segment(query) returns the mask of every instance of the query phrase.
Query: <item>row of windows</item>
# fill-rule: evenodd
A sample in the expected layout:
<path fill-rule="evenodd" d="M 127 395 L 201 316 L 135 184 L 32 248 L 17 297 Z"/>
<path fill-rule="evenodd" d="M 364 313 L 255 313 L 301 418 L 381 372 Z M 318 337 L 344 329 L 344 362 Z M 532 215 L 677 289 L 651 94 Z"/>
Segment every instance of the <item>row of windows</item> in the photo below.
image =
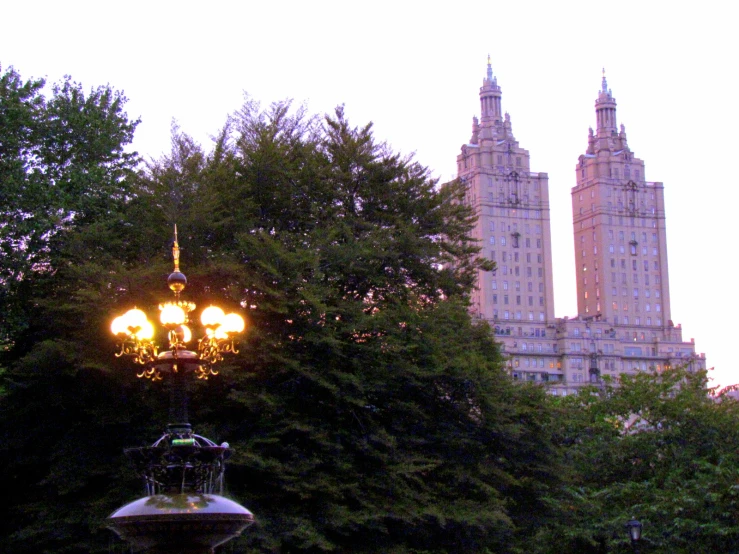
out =
<path fill-rule="evenodd" d="M 506 251 L 502 251 L 501 256 L 501 261 L 504 263 L 510 261 L 515 263 L 519 263 L 521 259 L 518 252 L 510 253 Z M 525 261 L 530 264 L 535 259 L 539 264 L 543 263 L 543 254 L 536 254 L 536 257 L 534 258 L 531 253 L 527 253 L 525 256 Z M 497 251 L 491 251 L 491 258 L 493 261 L 497 261 Z"/>
<path fill-rule="evenodd" d="M 637 300 L 642 293 L 646 299 L 651 297 L 651 289 L 646 289 L 642 290 L 638 288 L 633 288 L 633 297 Z M 618 287 L 611 287 L 611 294 L 613 297 L 618 296 Z M 621 287 L 621 296 L 628 296 L 628 289 L 625 287 Z M 600 288 L 596 287 L 595 295 L 597 300 L 600 298 Z M 589 291 L 585 290 L 583 293 L 584 299 L 589 299 Z M 654 292 L 655 298 L 660 298 L 660 292 L 657 288 Z M 587 280 L 585 278 L 585 284 L 587 284 Z"/>
<path fill-rule="evenodd" d="M 522 305 L 522 300 L 520 295 L 515 295 L 515 305 Z M 504 294 L 502 300 L 504 305 L 509 305 L 509 295 Z M 534 306 L 534 296 L 528 296 L 528 306 Z M 493 304 L 498 304 L 498 295 L 493 293 L 492 298 Z M 540 296 L 538 302 L 539 306 L 544 306 L 544 297 Z"/>
<path fill-rule="evenodd" d="M 624 231 L 618 231 L 618 243 L 625 243 L 625 235 Z M 637 232 L 630 232 L 630 241 L 628 242 L 635 243 L 637 240 Z M 613 241 L 615 237 L 614 229 L 608 229 L 608 239 Z M 642 231 L 641 236 L 641 243 L 647 243 L 647 233 Z M 592 233 L 592 240 L 597 243 L 598 241 L 597 233 L 594 230 Z M 657 242 L 657 233 L 652 233 L 652 242 L 655 243 Z M 583 233 L 580 237 L 580 243 L 584 245 L 585 241 L 585 236 Z"/>
<path fill-rule="evenodd" d="M 632 271 L 638 271 L 639 265 L 637 260 L 631 260 L 631 267 Z M 641 265 L 644 271 L 649 271 L 649 260 L 643 260 Z M 655 272 L 659 270 L 659 260 L 653 260 L 652 267 Z M 622 269 L 626 269 L 627 267 L 626 259 L 620 259 L 619 267 Z M 616 258 L 610 258 L 610 268 L 616 268 Z"/>
<path fill-rule="evenodd" d="M 535 347 L 534 343 L 528 343 L 522 342 L 520 346 L 521 350 L 524 351 L 529 351 L 534 352 L 535 350 L 534 346 Z M 542 352 L 543 350 L 543 344 L 541 343 L 536 343 L 536 351 L 538 352 Z"/>
<path fill-rule="evenodd" d="M 619 242 L 625 242 L 625 236 L 624 231 L 618 231 L 618 238 Z M 647 236 L 646 232 L 641 232 L 641 243 L 647 243 Z M 614 240 L 614 231 L 610 228 L 608 231 L 608 236 L 609 240 Z M 630 241 L 637 241 L 636 232 L 630 232 Z M 657 233 L 652 233 L 652 242 L 657 243 Z"/>
<path fill-rule="evenodd" d="M 662 321 L 660 317 L 656 317 L 654 320 L 654 324 L 652 317 L 646 317 L 643 324 L 641 316 L 635 316 L 632 320 L 633 324 L 638 325 L 644 324 L 648 326 L 655 325 L 660 326 L 662 325 Z M 625 325 L 629 325 L 630 323 L 629 316 L 622 316 L 614 315 L 614 323 L 621 323 Z M 643 333 L 642 338 L 643 340 Z"/>
<path fill-rule="evenodd" d="M 495 235 L 489 238 L 489 243 L 492 245 L 496 245 L 496 243 L 502 246 L 506 246 L 508 243 L 508 238 L 505 236 L 496 239 Z M 519 248 L 519 236 L 515 233 L 510 239 L 511 245 L 515 248 Z M 525 247 L 530 248 L 532 243 L 530 238 L 525 238 L 524 243 Z M 542 239 L 536 239 L 535 244 L 537 249 L 542 247 Z"/>
<path fill-rule="evenodd" d="M 651 204 L 646 208 L 653 216 L 656 212 L 656 208 Z M 617 203 L 617 209 L 624 209 L 624 204 L 620 199 Z M 607 203 L 607 207 L 609 210 L 612 209 L 612 202 L 608 201 Z M 644 201 L 641 201 L 640 207 L 643 211 L 645 208 Z M 634 210 L 634 203 L 630 201 L 630 208 Z M 594 212 L 594 205 L 591 204 L 591 208 Z"/>
<path fill-rule="evenodd" d="M 632 273 L 632 280 L 633 284 L 639 284 L 639 278 L 637 273 Z M 621 284 L 627 284 L 627 280 L 626 273 L 621 273 L 621 278 L 620 280 Z M 657 273 L 654 277 L 654 284 L 661 284 L 661 276 Z M 611 282 L 614 283 L 618 282 L 616 273 L 612 271 L 611 276 Z M 648 286 L 650 282 L 649 274 L 644 274 L 644 284 Z"/>
<path fill-rule="evenodd" d="M 634 256 L 638 255 L 637 245 L 633 244 L 629 246 L 629 253 Z M 620 244 L 619 249 L 619 254 L 625 254 L 625 246 Z M 613 244 L 609 244 L 609 253 L 615 253 L 615 248 Z M 648 249 L 645 245 L 642 248 L 642 255 L 648 255 Z M 655 246 L 652 249 L 652 256 L 658 256 L 658 250 Z M 581 249 L 581 257 L 587 257 L 587 252 L 585 249 Z M 593 254 L 598 254 L 598 246 L 594 244 L 593 249 Z M 634 269 L 636 269 L 636 260 L 633 259 Z M 625 262 L 626 261 L 622 260 L 622 267 Z M 646 260 L 645 263 L 645 269 L 646 267 Z M 613 261 L 612 266 L 613 268 Z"/>
<path fill-rule="evenodd" d="M 511 282 L 517 292 L 521 291 L 521 281 Z M 502 290 L 509 290 L 509 282 L 505 279 L 502 283 Z M 498 290 L 498 284 L 497 280 L 493 280 L 491 285 L 493 290 Z M 533 292 L 533 282 L 528 281 L 527 288 L 528 292 Z M 538 292 L 543 293 L 544 291 L 544 283 L 538 283 Z"/>
<path fill-rule="evenodd" d="M 506 335 L 511 336 L 512 334 L 516 336 L 546 337 L 546 330 L 542 328 L 534 327 L 530 328 L 528 331 L 524 332 L 522 327 L 513 328 L 508 326 L 504 328 L 504 327 L 496 325 L 494 328 L 495 335 Z"/>
<path fill-rule="evenodd" d="M 621 199 L 621 191 L 616 187 L 606 187 L 606 196 L 609 197 L 613 195 Z M 590 191 L 590 198 L 595 198 L 595 187 L 592 187 Z M 655 199 L 655 195 L 654 191 L 650 191 L 650 199 L 653 200 Z M 579 195 L 579 201 L 583 201 L 583 195 L 581 192 Z M 636 170 L 636 179 L 638 179 L 639 172 Z M 628 169 L 626 169 L 625 174 L 628 178 Z M 638 198 L 638 192 L 637 195 Z"/>
<path fill-rule="evenodd" d="M 520 276 L 521 272 L 520 270 L 520 266 L 514 266 L 510 268 L 506 265 L 502 265 L 494 270 L 493 271 L 493 275 L 497 275 L 499 269 L 503 275 L 508 275 L 510 270 L 510 275 L 515 276 Z M 533 269 L 528 265 L 525 269 L 525 276 L 528 278 L 532 278 L 533 274 Z M 542 279 L 543 276 L 543 268 L 539 267 L 537 270 L 537 276 Z M 492 260 L 495 261 L 495 256 L 493 252 Z"/>
<path fill-rule="evenodd" d="M 487 215 L 493 217 L 501 217 L 527 219 L 531 219 L 538 220 L 542 219 L 542 214 L 541 210 L 520 209 L 515 208 L 488 206 L 483 208 L 483 215 Z M 537 234 L 541 234 L 541 224 L 534 224 L 534 232 Z M 525 224 L 526 226 L 530 224 Z"/>
<path fill-rule="evenodd" d="M 513 319 L 515 320 L 519 320 L 523 319 L 521 311 L 514 311 L 504 310 L 502 313 L 502 318 L 505 320 Z M 529 311 L 526 318 L 530 321 L 535 321 L 535 315 L 533 311 Z M 545 321 L 545 316 L 544 312 L 539 312 L 539 321 Z M 493 314 L 496 319 L 500 316 L 497 309 L 494 309 Z"/>
<path fill-rule="evenodd" d="M 654 303 L 654 312 L 661 312 L 661 303 Z M 622 302 L 622 311 L 625 312 L 629 310 L 629 304 L 626 302 Z M 612 301 L 612 309 L 618 311 L 619 307 L 619 303 L 616 301 Z M 644 312 L 651 312 L 651 306 L 649 302 L 644 305 Z M 634 311 L 639 313 L 639 304 L 635 302 L 634 307 Z"/>
<path fill-rule="evenodd" d="M 528 194 L 524 194 L 520 199 L 517 193 L 512 193 L 506 198 L 505 192 L 501 191 L 497 197 L 497 203 L 503 203 L 508 202 L 512 204 L 520 204 L 518 203 L 529 204 L 529 198 Z M 496 201 L 496 197 L 494 193 L 490 192 L 488 195 L 488 199 L 491 203 Z M 533 202 L 538 204 L 540 202 L 540 198 L 537 194 L 533 198 Z M 540 211 L 538 215 L 534 218 L 540 218 Z M 523 216 L 528 219 L 530 217 Z"/>
<path fill-rule="evenodd" d="M 476 166 L 476 155 L 470 155 L 464 159 L 464 168 L 468 168 L 468 161 L 472 167 Z M 496 160 L 497 158 L 497 165 L 503 166 L 504 162 L 503 154 L 498 154 Z M 515 156 L 515 163 L 516 167 L 522 167 L 522 160 L 521 156 Z M 510 154 L 506 154 L 506 165 L 511 165 L 511 158 L 512 158 Z M 538 187 L 538 184 L 535 180 L 535 187 Z M 493 183 L 489 180 L 490 184 Z"/>
<path fill-rule="evenodd" d="M 518 181 L 516 176 L 513 176 L 514 181 L 511 181 L 511 176 L 507 175 L 502 177 L 496 176 L 497 177 L 488 176 L 488 187 L 493 187 L 494 181 L 499 184 L 500 189 L 504 188 L 504 184 L 509 184 L 513 182 L 517 183 Z M 540 187 L 538 180 L 534 180 L 533 185 L 533 190 L 538 191 Z M 529 181 L 525 181 L 523 184 L 523 188 L 524 192 L 528 191 Z M 498 155 L 498 165 L 502 164 L 502 156 Z"/>
<path fill-rule="evenodd" d="M 650 298 L 651 294 L 651 289 L 646 289 L 642 290 L 638 288 L 632 288 L 633 298 L 638 298 L 642 293 L 645 298 Z M 625 287 L 621 287 L 621 296 L 628 296 L 628 289 Z M 618 287 L 612 287 L 611 292 L 612 296 L 618 296 Z M 660 298 L 660 290 L 655 288 L 654 295 L 655 298 Z M 600 292 L 596 289 L 598 296 Z"/>
<path fill-rule="evenodd" d="M 649 218 L 649 219 L 630 217 L 632 218 L 627 218 L 627 222 L 632 227 L 648 227 L 657 228 L 657 219 Z M 589 226 L 596 227 L 596 218 L 591 216 Z M 607 225 L 613 225 L 613 216 L 607 215 Z M 587 220 L 582 220 L 580 223 L 580 229 L 584 229 L 588 224 Z M 624 224 L 624 216 L 618 216 L 618 225 L 623 226 Z"/>
<path fill-rule="evenodd" d="M 629 253 L 635 257 L 638 253 L 638 246 L 635 244 L 631 244 L 629 247 Z M 624 245 L 619 245 L 618 250 L 620 254 L 625 254 L 626 249 Z M 648 255 L 648 246 L 642 246 L 641 251 L 642 255 Z M 652 247 L 652 256 L 658 256 L 658 251 L 657 247 Z M 609 253 L 615 253 L 615 248 L 613 244 L 609 244 Z M 594 253 L 597 253 L 597 250 L 594 250 Z"/>

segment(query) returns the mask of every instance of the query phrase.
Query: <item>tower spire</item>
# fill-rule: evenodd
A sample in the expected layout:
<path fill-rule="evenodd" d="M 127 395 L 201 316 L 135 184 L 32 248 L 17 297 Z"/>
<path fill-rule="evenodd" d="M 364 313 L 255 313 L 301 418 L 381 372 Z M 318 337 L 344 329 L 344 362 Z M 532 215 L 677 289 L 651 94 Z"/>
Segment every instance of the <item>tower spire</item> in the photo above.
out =
<path fill-rule="evenodd" d="M 491 122 L 497 124 L 501 122 L 502 111 L 501 110 L 501 89 L 497 84 L 497 80 L 493 75 L 490 56 L 488 53 L 486 78 L 483 81 L 483 85 L 480 90 L 481 112 L 481 120 L 483 124 Z"/>
<path fill-rule="evenodd" d="M 602 138 L 611 136 L 617 132 L 616 111 L 616 102 L 612 95 L 611 91 L 608 87 L 605 75 L 605 70 L 603 67 L 602 72 L 602 84 L 595 104 L 597 121 L 596 132 L 597 136 Z"/>

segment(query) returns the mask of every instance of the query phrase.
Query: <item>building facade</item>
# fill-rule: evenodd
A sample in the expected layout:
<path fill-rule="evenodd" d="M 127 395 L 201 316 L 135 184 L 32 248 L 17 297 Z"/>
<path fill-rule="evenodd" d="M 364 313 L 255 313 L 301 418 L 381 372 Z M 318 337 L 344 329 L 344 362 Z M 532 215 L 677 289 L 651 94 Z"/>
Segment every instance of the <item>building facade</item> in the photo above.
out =
<path fill-rule="evenodd" d="M 496 262 L 496 271 L 479 273 L 478 288 L 472 299 L 473 314 L 491 324 L 507 358 L 510 370 L 515 379 L 546 382 L 554 394 L 566 394 L 587 383 L 598 382 L 605 376 L 616 378 L 619 374 L 685 365 L 692 369 L 705 369 L 705 355 L 696 355 L 694 342 L 683 342 L 681 327 L 673 324 L 670 311 L 663 184 L 645 181 L 644 161 L 634 157 L 628 146 L 624 126 L 617 127 L 616 104 L 604 76 L 596 104 L 596 132 L 590 128 L 586 153 L 578 159 L 576 185 L 572 190 L 574 237 L 577 268 L 578 316 L 555 318 L 554 311 L 548 177 L 546 173 L 531 171 L 529 152 L 520 146 L 513 134 L 510 116 L 502 111 L 502 93 L 488 60 L 487 73 L 480 90 L 481 116 L 473 118 L 472 136 L 457 158 L 459 178 L 468 185 L 465 200 L 479 215 L 474 234 L 482 246 L 482 254 Z"/>

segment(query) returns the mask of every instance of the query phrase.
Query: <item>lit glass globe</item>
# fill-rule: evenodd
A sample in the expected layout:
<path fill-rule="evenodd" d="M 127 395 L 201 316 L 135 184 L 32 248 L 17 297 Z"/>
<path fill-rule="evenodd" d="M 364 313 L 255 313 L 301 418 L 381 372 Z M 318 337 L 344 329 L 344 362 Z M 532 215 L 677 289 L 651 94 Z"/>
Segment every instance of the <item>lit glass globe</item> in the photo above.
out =
<path fill-rule="evenodd" d="M 124 314 L 125 322 L 126 326 L 130 328 L 141 327 L 148 323 L 146 315 L 142 310 L 134 308 L 130 310 Z"/>
<path fill-rule="evenodd" d="M 228 313 L 224 318 L 222 326 L 223 331 L 227 333 L 240 333 L 244 331 L 245 325 L 244 319 L 238 314 L 234 313 Z"/>
<path fill-rule="evenodd" d="M 178 305 L 172 303 L 168 303 L 161 306 L 160 319 L 161 323 L 166 326 L 175 326 L 185 323 L 186 317 L 185 311 Z"/>
<path fill-rule="evenodd" d="M 114 319 L 111 325 L 111 331 L 115 336 L 122 335 L 128 335 L 128 327 L 126 323 L 126 320 L 124 316 L 119 316 Z"/>
<path fill-rule="evenodd" d="M 216 306 L 209 306 L 202 311 L 201 318 L 201 322 L 204 326 L 209 327 L 216 327 L 222 325 L 225 315 L 222 309 Z"/>
<path fill-rule="evenodd" d="M 143 325 L 141 325 L 135 335 L 138 340 L 151 340 L 154 334 L 154 330 L 153 326 L 149 321 L 145 321 Z"/>
<path fill-rule="evenodd" d="M 185 325 L 180 325 L 175 329 L 178 339 L 183 343 L 189 343 L 192 338 L 192 333 L 190 329 Z"/>

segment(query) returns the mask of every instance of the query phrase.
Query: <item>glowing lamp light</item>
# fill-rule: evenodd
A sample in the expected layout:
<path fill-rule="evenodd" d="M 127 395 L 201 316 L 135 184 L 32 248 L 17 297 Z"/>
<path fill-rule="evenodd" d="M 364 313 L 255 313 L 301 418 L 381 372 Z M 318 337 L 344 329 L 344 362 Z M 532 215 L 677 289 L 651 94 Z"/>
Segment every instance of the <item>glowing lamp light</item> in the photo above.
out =
<path fill-rule="evenodd" d="M 239 354 L 235 347 L 236 336 L 245 330 L 244 318 L 235 313 L 225 314 L 221 308 L 212 305 L 203 310 L 201 317 L 203 336 L 197 340 L 197 351 L 190 351 L 186 345 L 193 340 L 193 333 L 189 327 L 191 313 L 196 307 L 194 303 L 184 300 L 180 296 L 187 282 L 186 277 L 179 271 L 179 248 L 176 228 L 173 247 L 174 271 L 168 278 L 169 287 L 174 293 L 176 300 L 160 304 L 160 322 L 167 330 L 169 350 L 159 353 L 159 348 L 153 341 L 155 329 L 142 310 L 132 309 L 111 322 L 111 331 L 118 338 L 120 350 L 115 356 L 132 356 L 135 363 L 147 366 L 138 376 L 158 381 L 162 380 L 162 372 L 175 374 L 181 370 L 194 372 L 198 379 L 207 379 L 209 375 L 218 375 L 212 366 L 223 360 L 223 354 Z"/>
<path fill-rule="evenodd" d="M 137 330 L 133 334 L 138 340 L 143 341 L 148 341 L 152 339 L 154 335 L 154 328 L 152 324 L 147 320 L 142 325 L 137 327 Z"/>
<path fill-rule="evenodd" d="M 192 339 L 192 333 L 190 329 L 185 325 L 179 325 L 175 330 L 180 341 L 184 343 L 189 343 Z"/>
<path fill-rule="evenodd" d="M 146 315 L 142 310 L 134 308 L 130 310 L 124 314 L 125 322 L 128 328 L 133 329 L 137 327 L 142 327 L 148 323 Z"/>
<path fill-rule="evenodd" d="M 117 316 L 113 321 L 111 325 L 111 331 L 115 336 L 122 335 L 128 335 L 128 326 L 126 325 L 125 316 Z"/>
<path fill-rule="evenodd" d="M 186 320 L 186 315 L 184 310 L 179 305 L 172 303 L 168 303 L 161 306 L 160 319 L 161 323 L 166 326 L 176 326 L 184 324 Z"/>
<path fill-rule="evenodd" d="M 210 327 L 214 328 L 222 325 L 225 317 L 224 311 L 220 308 L 216 306 L 211 305 L 203 310 L 201 317 L 201 323 L 206 327 Z"/>
<path fill-rule="evenodd" d="M 128 335 L 135 336 L 140 339 L 153 336 L 153 327 L 148 321 L 144 312 L 138 309 L 131 309 L 123 315 L 115 318 L 111 325 L 111 330 L 114 335 Z"/>
<path fill-rule="evenodd" d="M 245 323 L 243 318 L 239 314 L 233 313 L 229 313 L 224 317 L 222 325 L 222 330 L 226 333 L 240 333 L 244 331 L 245 327 Z"/>

